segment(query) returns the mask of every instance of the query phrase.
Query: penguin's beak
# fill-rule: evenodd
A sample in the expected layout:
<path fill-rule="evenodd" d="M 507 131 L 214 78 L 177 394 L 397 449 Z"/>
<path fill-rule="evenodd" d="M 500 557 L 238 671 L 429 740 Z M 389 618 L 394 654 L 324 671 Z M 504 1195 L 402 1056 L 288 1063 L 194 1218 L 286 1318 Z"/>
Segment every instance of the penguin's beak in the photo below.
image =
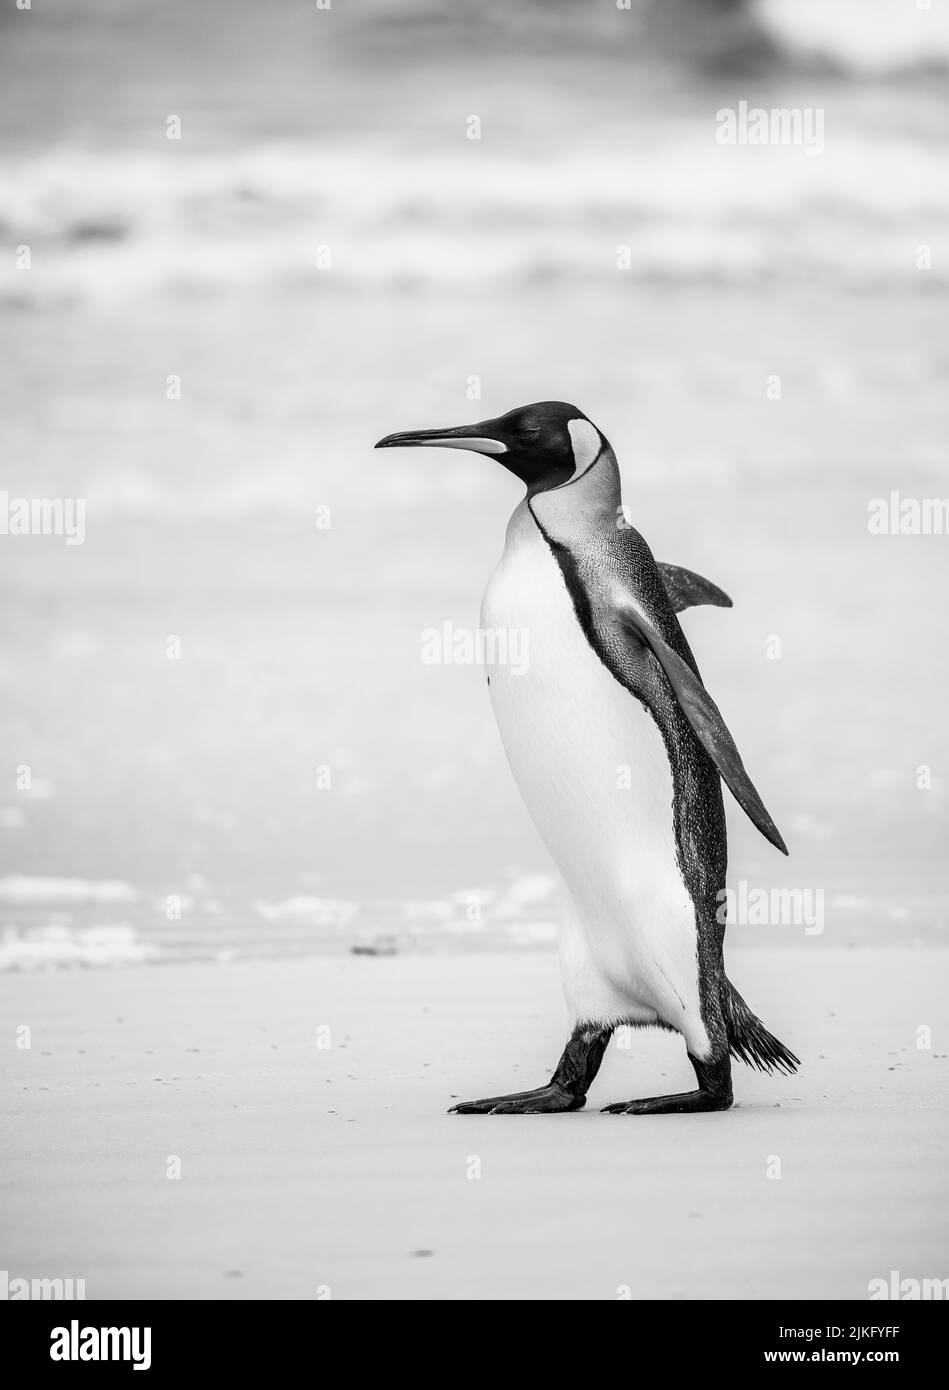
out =
<path fill-rule="evenodd" d="M 462 449 L 490 455 L 500 455 L 508 452 L 508 445 L 494 434 L 501 431 L 496 421 L 485 421 L 477 424 L 449 428 L 398 432 L 386 436 L 376 443 L 375 448 L 414 447 L 440 447 Z"/>

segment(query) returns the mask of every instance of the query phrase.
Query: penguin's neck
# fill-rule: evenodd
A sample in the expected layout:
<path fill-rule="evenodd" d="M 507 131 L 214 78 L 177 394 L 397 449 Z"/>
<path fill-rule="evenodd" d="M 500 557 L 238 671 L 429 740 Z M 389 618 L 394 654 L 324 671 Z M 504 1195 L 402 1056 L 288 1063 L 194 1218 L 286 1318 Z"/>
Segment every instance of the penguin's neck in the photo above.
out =
<path fill-rule="evenodd" d="M 616 526 L 621 504 L 620 476 L 615 456 L 608 444 L 594 463 L 577 477 L 559 487 L 535 494 L 526 504 L 548 539 L 568 547 L 592 531 L 599 532 Z"/>

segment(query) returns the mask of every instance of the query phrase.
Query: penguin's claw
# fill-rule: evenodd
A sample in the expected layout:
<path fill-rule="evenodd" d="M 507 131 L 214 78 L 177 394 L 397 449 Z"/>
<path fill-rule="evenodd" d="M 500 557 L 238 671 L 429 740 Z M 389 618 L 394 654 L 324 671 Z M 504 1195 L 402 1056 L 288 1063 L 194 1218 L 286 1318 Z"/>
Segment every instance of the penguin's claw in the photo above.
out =
<path fill-rule="evenodd" d="M 466 1102 L 461 1102 L 450 1108 L 448 1113 L 467 1114 L 528 1114 L 561 1113 L 582 1108 L 585 1103 L 585 1096 L 577 1096 L 558 1085 L 548 1085 L 536 1090 Z"/>
<path fill-rule="evenodd" d="M 646 1098 L 627 1102 L 614 1103 L 603 1108 L 602 1113 L 643 1115 L 652 1114 L 697 1113 L 727 1110 L 732 1104 L 732 1093 L 717 1094 L 704 1090 L 695 1090 L 690 1092 Z"/>

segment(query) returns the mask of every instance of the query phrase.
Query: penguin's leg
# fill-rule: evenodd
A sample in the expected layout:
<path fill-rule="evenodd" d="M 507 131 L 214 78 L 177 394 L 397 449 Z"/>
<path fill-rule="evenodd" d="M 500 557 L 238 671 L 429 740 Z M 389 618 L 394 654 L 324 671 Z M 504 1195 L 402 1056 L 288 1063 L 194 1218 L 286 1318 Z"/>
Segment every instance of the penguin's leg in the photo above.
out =
<path fill-rule="evenodd" d="M 698 929 L 697 951 L 687 972 L 684 968 L 684 955 L 669 955 L 664 960 L 654 957 L 653 963 L 668 986 L 654 998 L 658 1023 L 682 1035 L 697 1081 L 697 1089 L 683 1093 L 649 1097 L 603 1107 L 606 1113 L 640 1115 L 696 1113 L 728 1110 L 733 1102 L 728 1029 L 722 1002 L 724 974 L 723 951 L 724 926 L 717 921 L 711 886 L 706 890 L 708 901 L 704 910 L 696 913 L 695 921 Z M 724 866 L 710 881 L 711 885 L 724 880 Z"/>
<path fill-rule="evenodd" d="M 726 1024 L 721 1004 L 721 982 L 723 972 L 713 964 L 706 977 L 708 983 L 702 1002 L 694 1001 L 699 1007 L 685 1008 L 680 1013 L 662 1011 L 659 1021 L 682 1035 L 696 1076 L 697 1088 L 688 1092 L 637 1099 L 604 1107 L 605 1113 L 646 1115 L 722 1111 L 730 1108 L 733 1101 L 730 1052 Z M 716 955 L 721 962 L 720 942 Z"/>
<path fill-rule="evenodd" d="M 697 1078 L 698 1088 L 692 1091 L 617 1103 L 603 1107 L 604 1113 L 623 1114 L 655 1114 L 694 1113 L 726 1110 L 731 1107 L 733 1100 L 730 1059 L 726 1043 L 723 1049 L 715 1049 L 703 1060 L 688 1054 Z"/>
<path fill-rule="evenodd" d="M 587 1092 L 597 1074 L 614 1026 L 597 1023 L 578 1024 L 568 1041 L 556 1070 L 546 1086 L 530 1091 L 460 1103 L 452 1107 L 449 1113 L 470 1114 L 517 1114 L 556 1113 L 577 1110 L 584 1106 Z"/>

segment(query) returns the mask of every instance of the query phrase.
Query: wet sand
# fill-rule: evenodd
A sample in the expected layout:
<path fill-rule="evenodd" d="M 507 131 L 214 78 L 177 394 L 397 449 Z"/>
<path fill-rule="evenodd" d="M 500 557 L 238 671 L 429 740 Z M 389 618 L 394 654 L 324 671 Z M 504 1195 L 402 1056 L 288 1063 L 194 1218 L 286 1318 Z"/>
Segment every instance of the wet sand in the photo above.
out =
<path fill-rule="evenodd" d="M 8 976 L 0 980 L 3 1052 L 1 1264 L 12 1276 L 85 1278 L 87 1297 L 363 1299 L 479 1299 L 752 1298 L 864 1298 L 872 1278 L 946 1275 L 947 956 L 938 950 L 733 951 L 729 973 L 757 1012 L 805 1061 L 798 1078 L 774 1079 L 735 1067 L 737 1106 L 724 1116 L 642 1118 L 602 1116 L 599 1105 L 691 1084 L 680 1040 L 651 1032 L 634 1035 L 627 1051 L 612 1045 L 585 1111 L 564 1117 L 464 1118 L 444 1113 L 453 1100 L 539 1084 L 558 1057 L 565 1025 L 553 957 L 541 954 L 185 965 Z M 917 1029 L 932 1028 L 932 1050 L 917 1049 Z M 22 1024 L 32 1030 L 29 1050 L 12 1045 Z M 166 1176 L 177 1155 L 181 1178 Z"/>

